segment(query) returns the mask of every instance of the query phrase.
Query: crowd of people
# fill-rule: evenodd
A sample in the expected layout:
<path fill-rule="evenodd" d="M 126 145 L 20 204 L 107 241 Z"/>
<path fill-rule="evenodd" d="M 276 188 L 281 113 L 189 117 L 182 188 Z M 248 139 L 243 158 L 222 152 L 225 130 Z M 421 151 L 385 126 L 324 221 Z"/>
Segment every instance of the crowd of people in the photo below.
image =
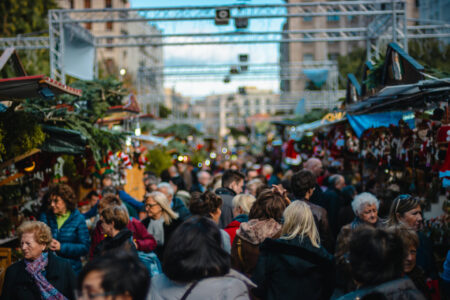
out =
<path fill-rule="evenodd" d="M 376 195 L 346 184 L 346 178 L 340 174 L 325 173 L 321 161 L 310 157 L 298 171 L 288 170 L 280 177 L 270 165 L 242 165 L 227 162 L 222 168 L 195 170 L 180 162 L 158 175 L 147 172 L 144 177 L 146 192 L 144 199 L 134 199 L 105 175 L 98 190 L 89 193 L 82 203 L 89 203 L 90 208 L 82 214 L 77 208 L 79 202 L 70 186 L 66 184 L 53 185 L 44 196 L 37 220 L 24 222 L 17 231 L 24 258 L 7 268 L 0 300 L 19 299 L 305 299 L 437 299 L 449 296 L 450 272 L 450 253 L 443 267 L 436 264 L 430 239 L 421 230 L 423 219 L 421 203 L 415 196 L 404 194 L 395 196 L 391 201 L 380 201 Z"/>

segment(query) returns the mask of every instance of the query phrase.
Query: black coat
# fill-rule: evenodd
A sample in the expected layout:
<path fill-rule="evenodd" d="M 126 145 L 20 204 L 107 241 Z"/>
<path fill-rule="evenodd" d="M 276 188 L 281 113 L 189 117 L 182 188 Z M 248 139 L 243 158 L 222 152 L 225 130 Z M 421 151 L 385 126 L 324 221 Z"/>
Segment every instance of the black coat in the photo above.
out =
<path fill-rule="evenodd" d="M 215 194 L 221 197 L 222 200 L 221 213 L 219 221 L 219 228 L 224 229 L 228 224 L 232 222 L 233 218 L 233 209 L 232 200 L 236 195 L 236 193 L 232 190 L 228 188 L 223 187 L 216 189 Z"/>
<path fill-rule="evenodd" d="M 118 249 L 123 249 L 131 251 L 135 254 L 137 250 L 132 240 L 133 236 L 132 232 L 128 228 L 124 228 L 114 237 L 107 237 L 98 244 L 94 250 L 94 257 L 101 255 L 106 252 L 111 250 Z"/>
<path fill-rule="evenodd" d="M 298 237 L 291 240 L 279 239 L 266 239 L 261 246 L 257 265 L 253 274 L 252 279 L 258 286 L 254 291 L 255 295 L 263 299 L 301 299 L 316 300 L 329 299 L 334 287 L 334 279 L 333 256 L 328 253 L 323 247 L 317 248 L 313 246 L 308 237 L 301 240 Z"/>
<path fill-rule="evenodd" d="M 164 249 L 168 242 L 172 234 L 178 226 L 178 225 L 182 223 L 182 221 L 179 217 L 178 219 L 173 219 L 171 223 L 167 226 L 164 222 L 163 224 L 164 236 L 164 245 L 157 245 L 155 252 L 160 260 L 161 260 L 162 262 Z M 143 220 L 142 219 L 142 223 L 145 227 L 147 229 L 149 225 L 152 220 L 149 216 Z"/>
<path fill-rule="evenodd" d="M 6 271 L 5 278 L 0 299 L 3 300 L 41 300 L 41 293 L 33 278 L 26 270 L 25 262 L 21 260 L 10 266 Z M 56 289 L 69 299 L 74 299 L 74 293 L 76 281 L 75 276 L 70 263 L 65 259 L 58 257 L 51 253 L 48 253 L 48 264 L 45 270 L 45 277 Z"/>

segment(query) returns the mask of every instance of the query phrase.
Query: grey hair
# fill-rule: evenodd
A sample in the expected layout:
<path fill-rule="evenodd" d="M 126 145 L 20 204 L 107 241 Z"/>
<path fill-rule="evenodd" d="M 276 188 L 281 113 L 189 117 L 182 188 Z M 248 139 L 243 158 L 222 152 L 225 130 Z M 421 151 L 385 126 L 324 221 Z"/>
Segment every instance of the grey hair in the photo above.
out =
<path fill-rule="evenodd" d="M 166 188 L 168 194 L 169 193 L 172 197 L 174 194 L 174 190 L 172 186 L 171 187 L 170 183 L 165 182 L 162 182 L 157 185 L 158 190 L 159 189 L 162 188 Z"/>
<path fill-rule="evenodd" d="M 351 204 L 353 210 L 356 216 L 357 215 L 362 211 L 366 205 L 376 205 L 377 211 L 379 208 L 379 200 L 372 194 L 367 192 L 363 192 L 365 193 L 358 194 L 354 199 Z"/>
<path fill-rule="evenodd" d="M 206 171 L 199 171 L 197 174 L 197 178 L 200 179 L 203 174 L 206 174 L 210 176 L 210 175 L 211 174 Z"/>
<path fill-rule="evenodd" d="M 329 183 L 331 187 L 335 187 L 337 183 L 340 178 L 344 179 L 344 177 L 342 175 L 336 174 L 329 177 Z"/>

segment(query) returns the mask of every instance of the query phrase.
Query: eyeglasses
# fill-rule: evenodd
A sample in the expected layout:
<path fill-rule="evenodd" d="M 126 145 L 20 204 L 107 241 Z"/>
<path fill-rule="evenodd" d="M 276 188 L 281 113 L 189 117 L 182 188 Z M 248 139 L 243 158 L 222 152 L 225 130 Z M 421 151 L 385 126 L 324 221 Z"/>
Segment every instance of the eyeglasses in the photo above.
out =
<path fill-rule="evenodd" d="M 397 199 L 396 207 L 394 211 L 396 214 L 399 207 L 400 202 L 404 200 L 412 198 L 412 196 L 408 194 L 401 194 L 403 195 L 399 195 L 397 198 Z"/>
<path fill-rule="evenodd" d="M 159 206 L 159 204 L 145 204 L 145 208 L 151 208 L 157 206 Z"/>

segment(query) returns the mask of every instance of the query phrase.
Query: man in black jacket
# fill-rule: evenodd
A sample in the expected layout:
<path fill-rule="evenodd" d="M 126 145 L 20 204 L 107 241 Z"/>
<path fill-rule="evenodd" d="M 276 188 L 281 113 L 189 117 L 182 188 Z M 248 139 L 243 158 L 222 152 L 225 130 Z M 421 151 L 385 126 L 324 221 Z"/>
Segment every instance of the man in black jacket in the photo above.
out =
<path fill-rule="evenodd" d="M 293 175 L 291 179 L 291 188 L 294 195 L 297 200 L 303 201 L 308 204 L 312 212 L 314 217 L 315 223 L 318 229 L 321 243 L 330 253 L 333 253 L 333 237 L 329 227 L 327 211 L 323 208 L 310 202 L 311 196 L 314 192 L 316 188 L 316 179 L 312 172 L 308 170 L 301 170 Z"/>
<path fill-rule="evenodd" d="M 233 220 L 233 211 L 232 200 L 235 195 L 242 193 L 244 182 L 245 175 L 240 172 L 232 169 L 228 169 L 223 173 L 222 178 L 222 187 L 217 189 L 215 192 L 215 194 L 221 197 L 222 201 L 221 214 L 219 222 L 219 227 L 223 229 Z"/>

